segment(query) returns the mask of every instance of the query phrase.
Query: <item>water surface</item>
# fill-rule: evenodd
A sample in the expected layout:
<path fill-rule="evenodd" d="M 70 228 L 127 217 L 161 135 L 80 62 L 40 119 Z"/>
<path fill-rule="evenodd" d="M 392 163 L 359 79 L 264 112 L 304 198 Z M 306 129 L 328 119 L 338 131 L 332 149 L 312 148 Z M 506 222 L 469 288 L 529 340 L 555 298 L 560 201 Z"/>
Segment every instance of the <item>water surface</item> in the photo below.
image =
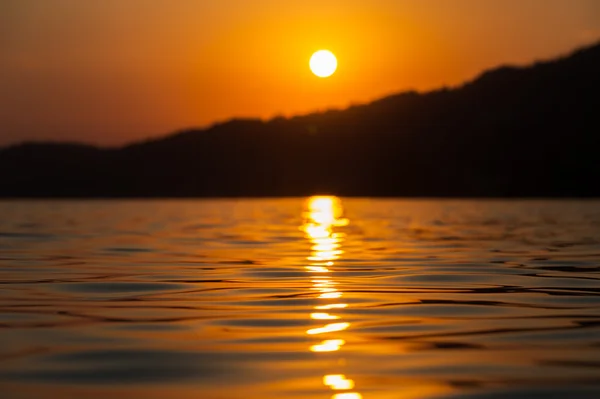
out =
<path fill-rule="evenodd" d="M 600 201 L 467 201 L 338 199 L 326 197 L 311 199 L 163 201 L 0 201 L 0 390 L 3 398 L 304 398 L 343 399 L 516 398 L 600 398 Z"/>

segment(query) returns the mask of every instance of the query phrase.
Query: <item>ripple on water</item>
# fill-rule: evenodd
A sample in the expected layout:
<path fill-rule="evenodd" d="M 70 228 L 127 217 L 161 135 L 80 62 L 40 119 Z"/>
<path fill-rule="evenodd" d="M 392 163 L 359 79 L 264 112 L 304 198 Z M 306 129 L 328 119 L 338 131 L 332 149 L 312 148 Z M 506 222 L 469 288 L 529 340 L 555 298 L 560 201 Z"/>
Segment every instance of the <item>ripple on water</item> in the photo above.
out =
<path fill-rule="evenodd" d="M 260 200 L 0 202 L 0 362 L 0 387 L 7 398 L 40 397 L 50 391 L 55 398 L 81 397 L 126 399 L 131 397 L 166 398 L 333 398 L 387 398 L 424 399 L 600 398 L 600 246 L 600 201 L 508 201 L 342 200 L 346 214 L 320 208 L 307 217 L 301 199 Z M 305 219 L 320 220 L 310 233 Z M 342 383 L 338 391 L 323 382 L 328 380 Z M 322 199 L 319 206 L 334 206 L 337 201 Z"/>
<path fill-rule="evenodd" d="M 3 372 L 0 377 L 9 378 L 14 381 L 89 384 L 153 384 L 181 382 L 199 380 L 224 379 L 230 369 L 234 369 L 235 359 L 228 359 L 220 353 L 179 351 L 175 350 L 152 350 L 148 349 L 130 350 L 115 350 L 81 351 L 73 353 L 46 355 L 39 356 L 36 360 L 36 364 L 25 370 Z"/>
<path fill-rule="evenodd" d="M 139 282 L 102 281 L 104 282 L 76 283 L 66 283 L 53 285 L 53 288 L 64 292 L 86 294 L 115 294 L 113 295 L 124 294 L 151 292 L 174 291 L 195 288 L 191 285 L 154 282 L 153 283 Z"/>

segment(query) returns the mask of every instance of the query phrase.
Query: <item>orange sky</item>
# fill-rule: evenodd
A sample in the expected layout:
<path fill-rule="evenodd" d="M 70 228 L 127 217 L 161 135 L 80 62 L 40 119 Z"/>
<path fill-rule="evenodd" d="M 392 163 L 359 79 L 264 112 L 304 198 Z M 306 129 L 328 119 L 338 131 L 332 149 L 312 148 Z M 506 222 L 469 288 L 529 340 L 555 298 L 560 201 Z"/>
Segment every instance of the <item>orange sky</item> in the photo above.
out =
<path fill-rule="evenodd" d="M 600 39 L 600 1 L 596 0 L 178 0 L 1 0 L 0 11 L 0 145 L 28 140 L 67 140 L 113 145 L 239 116 L 268 118 L 280 114 L 288 115 L 364 102 L 407 89 L 425 90 L 445 85 L 456 85 L 477 75 L 484 69 L 504 63 L 524 63 L 555 56 Z M 312 75 L 307 65 L 312 52 L 324 48 L 334 51 L 340 64 L 335 76 L 323 80 Z"/>

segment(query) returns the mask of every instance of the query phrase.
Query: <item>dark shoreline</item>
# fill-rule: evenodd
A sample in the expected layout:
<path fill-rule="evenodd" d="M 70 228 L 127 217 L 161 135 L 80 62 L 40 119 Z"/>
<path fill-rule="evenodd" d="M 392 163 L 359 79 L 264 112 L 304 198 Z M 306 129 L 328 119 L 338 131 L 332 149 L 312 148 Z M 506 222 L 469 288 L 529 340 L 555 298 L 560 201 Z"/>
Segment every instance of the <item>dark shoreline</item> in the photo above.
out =
<path fill-rule="evenodd" d="M 560 197 L 600 197 L 600 163 L 597 152 L 600 128 L 597 101 L 600 90 L 600 44 L 574 52 L 569 56 L 524 67 L 503 67 L 483 73 L 475 80 L 460 87 L 423 93 L 407 92 L 343 110 L 267 121 L 257 120 L 233 120 L 201 130 L 192 130 L 115 149 L 103 149 L 79 144 L 31 143 L 0 149 L 0 197 L 71 198 L 141 198 L 284 197 L 309 195 L 313 193 L 334 193 L 339 196 L 485 198 Z"/>

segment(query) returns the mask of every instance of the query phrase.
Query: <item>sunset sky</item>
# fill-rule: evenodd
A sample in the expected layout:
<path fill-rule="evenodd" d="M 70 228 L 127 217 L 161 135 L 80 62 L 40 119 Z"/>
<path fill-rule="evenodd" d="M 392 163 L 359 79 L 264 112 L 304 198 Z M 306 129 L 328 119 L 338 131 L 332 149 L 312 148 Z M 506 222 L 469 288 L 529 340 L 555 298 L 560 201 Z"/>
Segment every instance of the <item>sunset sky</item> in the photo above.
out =
<path fill-rule="evenodd" d="M 522 64 L 567 53 L 575 48 L 600 40 L 600 0 L 170 0 L 1 0 L 0 5 L 0 146 L 27 140 L 62 140 L 116 145 L 189 127 L 200 127 L 234 117 L 267 117 L 296 114 L 365 102 L 406 89 L 425 90 L 468 81 L 487 68 L 507 63 Z M 319 49 L 329 49 L 338 57 L 338 71 L 325 80 L 312 75 L 308 65 L 311 55 Z"/>

